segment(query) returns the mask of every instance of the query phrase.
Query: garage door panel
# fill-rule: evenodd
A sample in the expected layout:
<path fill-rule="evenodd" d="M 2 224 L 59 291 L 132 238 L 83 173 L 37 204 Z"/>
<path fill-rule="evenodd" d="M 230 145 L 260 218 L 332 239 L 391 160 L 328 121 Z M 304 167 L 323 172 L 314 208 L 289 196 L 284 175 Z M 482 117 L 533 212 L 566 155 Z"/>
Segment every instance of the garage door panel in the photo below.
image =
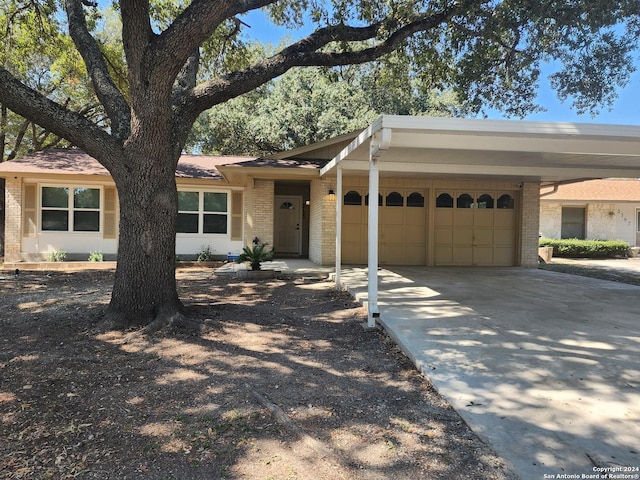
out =
<path fill-rule="evenodd" d="M 442 208 L 440 209 L 436 209 L 435 214 L 435 225 L 440 226 L 453 226 L 453 209 L 446 209 Z"/>
<path fill-rule="evenodd" d="M 474 235 L 474 244 L 479 245 L 493 245 L 494 241 L 494 231 L 487 229 L 476 229 Z"/>
<path fill-rule="evenodd" d="M 512 228 L 515 226 L 515 216 L 512 210 L 495 210 L 495 221 L 494 225 L 497 227 L 501 227 Z"/>
<path fill-rule="evenodd" d="M 379 259 L 381 263 L 388 264 L 411 265 L 422 265 L 426 263 L 427 208 L 425 206 L 426 190 L 407 189 L 381 189 L 382 205 L 379 206 Z M 348 263 L 360 263 L 367 260 L 367 237 L 368 207 L 364 205 L 343 205 L 343 230 L 342 234 L 343 252 L 343 262 Z M 360 187 L 345 187 L 346 192 L 358 192 L 364 200 L 367 192 Z M 359 244 L 360 254 L 357 253 L 355 244 Z"/>
<path fill-rule="evenodd" d="M 401 227 L 404 223 L 405 219 L 401 208 L 395 207 L 386 207 L 384 214 L 384 218 L 381 219 L 383 225 L 392 226 L 399 226 Z"/>
<path fill-rule="evenodd" d="M 490 265 L 513 266 L 515 261 L 515 250 L 517 216 L 515 206 L 516 192 L 492 191 L 469 191 L 441 190 L 436 192 L 436 199 L 454 199 L 453 203 L 442 201 L 434 210 L 434 233 L 435 239 L 434 261 L 436 265 Z M 471 203 L 471 196 L 477 201 Z"/>
<path fill-rule="evenodd" d="M 356 239 L 360 240 L 361 225 L 357 224 L 344 224 L 343 227 L 343 235 L 347 241 L 356 241 Z"/>
<path fill-rule="evenodd" d="M 405 238 L 402 229 L 395 228 L 397 229 L 390 228 L 386 226 L 384 233 L 381 237 L 385 243 L 393 243 L 402 244 Z"/>
<path fill-rule="evenodd" d="M 426 217 L 424 208 L 413 208 L 409 207 L 404 210 L 405 221 L 407 225 L 425 225 Z"/>
<path fill-rule="evenodd" d="M 454 244 L 459 245 L 463 244 L 471 246 L 473 242 L 473 229 L 467 228 L 458 228 L 453 231 Z"/>
<path fill-rule="evenodd" d="M 363 220 L 363 215 L 366 219 L 366 215 L 362 213 L 366 213 L 366 209 L 361 206 L 349 206 L 345 205 L 342 212 L 343 218 L 343 223 L 360 224 Z"/>
<path fill-rule="evenodd" d="M 477 209 L 474 213 L 474 226 L 479 227 L 487 227 L 492 228 L 494 225 L 494 219 L 493 210 Z"/>
<path fill-rule="evenodd" d="M 446 244 L 447 245 L 451 245 L 453 242 L 453 230 L 446 228 L 435 228 L 435 241 L 436 245 Z"/>
<path fill-rule="evenodd" d="M 453 223 L 454 227 L 466 227 L 464 226 L 472 227 L 473 225 L 474 213 L 475 209 L 456 209 Z"/>
<path fill-rule="evenodd" d="M 497 229 L 494 231 L 495 241 L 496 246 L 512 246 L 514 241 L 514 231 L 510 229 Z"/>
<path fill-rule="evenodd" d="M 453 261 L 453 246 L 435 246 L 435 264 L 440 266 L 447 265 L 452 265 Z"/>
<path fill-rule="evenodd" d="M 342 262 L 346 264 L 361 264 L 366 263 L 366 253 L 364 256 L 362 253 L 361 243 L 343 243 L 342 248 Z"/>
<path fill-rule="evenodd" d="M 423 245 L 405 245 L 405 255 L 407 259 L 411 260 L 411 263 L 406 263 L 409 265 L 422 265 L 426 264 L 426 247 Z"/>
<path fill-rule="evenodd" d="M 426 234 L 424 225 L 417 225 L 415 226 L 409 225 L 405 227 L 405 234 L 404 236 L 406 241 L 410 243 L 420 243 L 424 244 L 424 238 Z"/>
<path fill-rule="evenodd" d="M 512 266 L 514 262 L 514 249 L 510 247 L 505 247 L 503 248 L 499 247 L 494 249 L 494 265 L 501 266 Z"/>
<path fill-rule="evenodd" d="M 472 265 L 473 257 L 473 248 L 470 246 L 453 246 L 453 264 L 458 265 Z"/>

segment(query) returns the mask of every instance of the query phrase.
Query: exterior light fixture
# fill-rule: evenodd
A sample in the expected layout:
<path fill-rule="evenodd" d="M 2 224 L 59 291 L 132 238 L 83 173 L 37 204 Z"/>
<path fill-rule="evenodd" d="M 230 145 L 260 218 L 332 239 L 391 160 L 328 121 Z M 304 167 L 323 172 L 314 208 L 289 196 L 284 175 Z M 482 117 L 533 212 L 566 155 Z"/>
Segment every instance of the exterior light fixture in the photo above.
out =
<path fill-rule="evenodd" d="M 335 191 L 333 189 L 329 189 L 328 193 L 330 196 L 334 196 L 335 195 Z"/>

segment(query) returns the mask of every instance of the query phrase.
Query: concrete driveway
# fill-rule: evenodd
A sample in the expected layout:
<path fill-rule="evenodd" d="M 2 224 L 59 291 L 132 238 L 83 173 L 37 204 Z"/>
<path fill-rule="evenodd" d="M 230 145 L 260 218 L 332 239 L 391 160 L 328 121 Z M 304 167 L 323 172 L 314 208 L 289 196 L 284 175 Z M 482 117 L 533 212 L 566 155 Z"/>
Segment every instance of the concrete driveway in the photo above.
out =
<path fill-rule="evenodd" d="M 381 322 L 389 333 L 475 431 L 512 465 L 522 479 L 563 478 L 640 478 L 640 291 L 640 287 L 541 270 L 512 268 L 445 268 L 397 267 L 380 270 L 380 296 Z M 345 285 L 360 301 L 366 301 L 366 269 L 350 268 L 343 275 Z M 630 467 L 629 477 L 604 477 L 606 467 Z"/>

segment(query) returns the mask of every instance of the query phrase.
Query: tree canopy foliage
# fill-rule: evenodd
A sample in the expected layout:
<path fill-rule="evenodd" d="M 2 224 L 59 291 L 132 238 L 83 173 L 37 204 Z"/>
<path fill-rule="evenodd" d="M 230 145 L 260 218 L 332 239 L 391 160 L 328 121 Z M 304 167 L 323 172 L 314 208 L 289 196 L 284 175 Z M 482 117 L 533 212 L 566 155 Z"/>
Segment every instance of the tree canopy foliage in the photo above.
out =
<path fill-rule="evenodd" d="M 116 183 L 120 204 L 119 260 L 108 316 L 126 323 L 178 319 L 181 310 L 175 284 L 175 227 L 177 215 L 176 166 L 193 125 L 201 112 L 257 89 L 295 67 L 333 67 L 370 62 L 395 52 L 402 65 L 409 65 L 422 91 L 455 92 L 459 101 L 474 112 L 496 107 L 510 115 L 521 116 L 538 108 L 535 99 L 542 63 L 555 59 L 560 67 L 551 80 L 561 98 L 569 98 L 579 111 L 592 111 L 611 102 L 617 86 L 628 82 L 640 31 L 638 0 L 367 0 L 299 1 L 287 0 L 193 1 L 165 0 L 120 0 L 117 5 L 122 27 L 115 45 L 103 40 L 97 28 L 100 13 L 90 0 L 66 0 L 61 11 L 56 0 L 1 0 L 4 25 L 0 72 L 0 104 L 45 130 L 83 149 L 108 169 Z M 294 30 L 304 26 L 310 33 L 287 42 L 273 52 L 258 53 L 252 46 L 246 14 L 261 9 L 274 24 Z M 40 34 L 38 38 L 23 35 L 34 27 Z M 80 81 L 81 71 L 86 71 L 90 82 Z"/>
<path fill-rule="evenodd" d="M 402 69 L 397 63 L 376 62 L 369 64 L 327 69 L 318 67 L 291 70 L 279 78 L 248 93 L 217 106 L 201 115 L 193 128 L 187 148 L 206 153 L 230 155 L 265 155 L 307 145 L 350 132 L 363 129 L 381 114 L 445 116 L 460 116 L 467 113 L 451 91 L 445 92 L 424 89 L 411 73 L 406 63 Z"/>

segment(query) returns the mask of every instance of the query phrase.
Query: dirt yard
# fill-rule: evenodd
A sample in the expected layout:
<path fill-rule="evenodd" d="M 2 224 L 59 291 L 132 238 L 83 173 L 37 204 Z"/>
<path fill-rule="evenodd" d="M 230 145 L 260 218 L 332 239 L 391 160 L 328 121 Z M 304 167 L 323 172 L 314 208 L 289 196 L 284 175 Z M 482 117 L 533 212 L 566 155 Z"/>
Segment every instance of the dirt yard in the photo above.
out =
<path fill-rule="evenodd" d="M 199 335 L 176 332 L 108 331 L 98 320 L 109 299 L 112 271 L 57 272 L 21 272 L 17 279 L 10 271 L 0 271 L 0 478 L 9 479 L 311 479 L 511 479 L 508 468 L 468 427 L 382 332 L 364 332 L 365 313 L 347 294 L 334 291 L 331 283 L 309 279 L 278 279 L 254 283 L 213 275 L 212 270 L 195 268 L 178 271 L 180 294 L 191 316 L 202 321 L 203 329 Z"/>

